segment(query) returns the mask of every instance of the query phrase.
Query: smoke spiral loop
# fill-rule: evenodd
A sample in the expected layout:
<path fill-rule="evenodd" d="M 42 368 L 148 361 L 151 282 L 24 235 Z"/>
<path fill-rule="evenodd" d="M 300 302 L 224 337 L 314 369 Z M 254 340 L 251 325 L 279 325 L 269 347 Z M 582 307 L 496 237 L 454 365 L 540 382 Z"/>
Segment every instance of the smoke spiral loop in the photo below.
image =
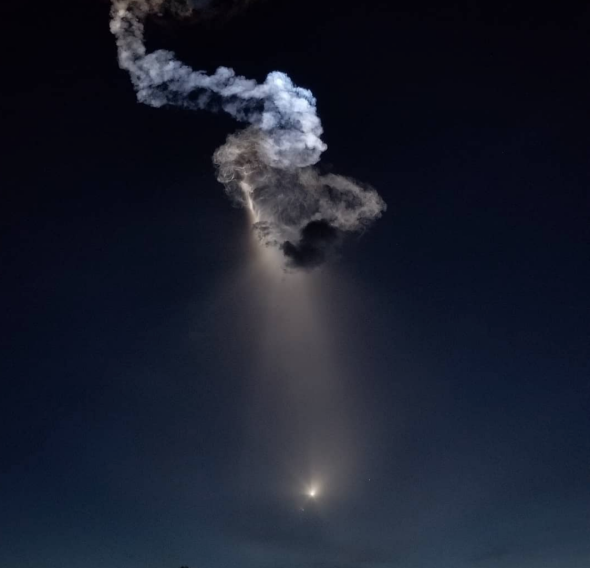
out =
<path fill-rule="evenodd" d="M 155 107 L 174 105 L 193 110 L 211 109 L 213 97 L 218 99 L 223 110 L 238 120 L 251 124 L 247 129 L 229 137 L 224 145 L 215 152 L 214 161 L 218 169 L 218 180 L 225 185 L 227 193 L 238 203 L 247 207 L 255 213 L 257 234 L 265 244 L 281 248 L 291 266 L 309 267 L 320 264 L 343 232 L 353 232 L 365 228 L 385 210 L 386 206 L 375 190 L 345 177 L 332 174 L 323 177 L 313 168 L 327 147 L 321 139 L 323 131 L 313 94 L 307 89 L 296 86 L 286 74 L 275 71 L 270 73 L 262 84 L 238 75 L 230 68 L 220 67 L 212 75 L 196 70 L 178 60 L 173 52 L 164 49 L 147 53 L 144 38 L 144 22 L 149 14 L 167 12 L 181 16 L 190 14 L 193 9 L 206 7 L 210 2 L 190 2 L 186 0 L 112 0 L 110 30 L 116 38 L 119 66 L 128 72 L 139 102 Z M 325 226 L 323 231 L 309 230 L 317 225 Z"/>

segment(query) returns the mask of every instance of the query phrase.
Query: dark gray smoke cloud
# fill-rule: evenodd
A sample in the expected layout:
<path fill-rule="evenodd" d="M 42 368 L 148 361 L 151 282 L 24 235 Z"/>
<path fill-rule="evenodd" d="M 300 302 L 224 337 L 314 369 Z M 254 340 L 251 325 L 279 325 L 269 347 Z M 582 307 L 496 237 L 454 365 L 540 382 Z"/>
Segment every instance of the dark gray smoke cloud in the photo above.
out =
<path fill-rule="evenodd" d="M 172 105 L 193 109 L 210 109 L 213 97 L 221 101 L 221 108 L 238 120 L 250 123 L 250 127 L 229 137 L 224 145 L 216 151 L 214 157 L 219 179 L 235 202 L 247 208 L 251 213 L 256 234 L 265 245 L 276 247 L 283 252 L 289 266 L 310 268 L 322 263 L 340 240 L 340 234 L 363 230 L 385 210 L 385 204 L 375 190 L 354 180 L 333 174 L 322 175 L 314 168 L 326 146 L 321 139 L 323 130 L 317 114 L 315 99 L 310 91 L 296 86 L 286 74 L 272 71 L 262 84 L 237 75 L 232 69 L 221 67 L 212 75 L 194 70 L 176 59 L 174 53 L 163 49 L 147 54 L 144 39 L 144 23 L 147 15 L 169 13 L 180 16 L 190 16 L 196 9 L 206 10 L 221 3 L 215 0 L 113 0 L 110 27 L 117 40 L 119 65 L 129 73 L 140 102 L 156 107 Z M 229 4 L 235 6 L 242 3 L 235 0 Z"/>
<path fill-rule="evenodd" d="M 340 239 L 340 232 L 324 220 L 319 220 L 308 223 L 300 232 L 300 236 L 298 241 L 294 243 L 287 241 L 281 245 L 281 249 L 288 260 L 288 265 L 292 267 L 301 268 L 313 268 L 322 264 L 333 254 Z"/>

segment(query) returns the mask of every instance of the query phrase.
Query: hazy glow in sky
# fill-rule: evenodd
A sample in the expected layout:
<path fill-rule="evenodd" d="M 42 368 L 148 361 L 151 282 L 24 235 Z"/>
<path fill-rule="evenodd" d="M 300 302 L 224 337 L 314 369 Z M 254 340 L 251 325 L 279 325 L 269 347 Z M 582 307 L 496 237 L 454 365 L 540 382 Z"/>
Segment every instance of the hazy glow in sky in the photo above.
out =
<path fill-rule="evenodd" d="M 148 20 L 149 47 L 177 46 L 186 60 L 213 73 L 220 61 L 243 67 L 262 84 L 276 64 L 316 93 L 331 152 L 324 159 L 376 184 L 396 210 L 335 261 L 311 271 L 284 271 L 285 255 L 278 247 L 265 247 L 250 229 L 260 217 L 229 207 L 215 178 L 210 153 L 238 123 L 180 109 L 155 109 L 138 104 L 127 74 L 117 68 L 103 2 L 65 2 L 8 2 L 3 36 L 13 48 L 2 67 L 7 81 L 0 93 L 7 152 L 0 173 L 5 208 L 1 206 L 0 429 L 0 567 L 59 568 L 587 568 L 590 564 L 590 414 L 588 400 L 589 277 L 588 260 L 588 26 L 583 11 L 553 2 L 497 10 L 496 2 L 423 3 L 355 2 L 346 10 L 338 0 L 260 1 L 255 9 L 207 26 L 195 19 L 180 25 L 165 14 Z M 237 6 L 246 0 L 211 0 L 206 12 Z"/>

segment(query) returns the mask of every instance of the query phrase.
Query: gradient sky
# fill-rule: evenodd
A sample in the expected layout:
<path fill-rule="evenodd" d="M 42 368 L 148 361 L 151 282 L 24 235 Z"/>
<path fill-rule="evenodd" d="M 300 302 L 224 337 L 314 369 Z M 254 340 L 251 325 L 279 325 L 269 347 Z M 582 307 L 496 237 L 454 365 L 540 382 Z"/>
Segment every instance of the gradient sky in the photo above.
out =
<path fill-rule="evenodd" d="M 257 80 L 276 68 L 315 93 L 328 147 L 322 167 L 372 183 L 388 203 L 388 213 L 367 233 L 347 243 L 338 261 L 295 284 L 268 274 L 249 234 L 245 212 L 231 206 L 216 179 L 210 155 L 238 125 L 227 116 L 139 106 L 126 74 L 118 69 L 113 39 L 108 30 L 108 1 L 22 5 L 5 9 L 3 110 L 0 228 L 0 422 L 0 567 L 29 568 L 587 568 L 590 564 L 590 341 L 589 191 L 590 14 L 586 8 L 457 1 L 447 10 L 418 1 L 411 9 L 395 2 L 266 1 L 226 21 L 198 26 L 167 22 L 150 27 L 149 46 L 173 48 L 181 59 L 203 70 L 226 64 Z M 314 503 L 302 495 L 309 482 L 322 489 Z"/>

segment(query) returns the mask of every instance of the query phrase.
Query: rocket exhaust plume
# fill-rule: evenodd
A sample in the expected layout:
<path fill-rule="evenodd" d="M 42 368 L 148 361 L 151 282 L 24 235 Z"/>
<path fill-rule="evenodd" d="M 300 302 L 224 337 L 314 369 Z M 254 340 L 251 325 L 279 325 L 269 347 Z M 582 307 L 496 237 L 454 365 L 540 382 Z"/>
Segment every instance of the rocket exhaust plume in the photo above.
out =
<path fill-rule="evenodd" d="M 312 268 L 327 259 L 346 233 L 363 230 L 385 210 L 386 205 L 374 189 L 339 175 L 322 175 L 314 168 L 326 146 L 321 139 L 323 130 L 316 109 L 316 100 L 309 90 L 296 86 L 286 74 L 272 71 L 263 83 L 241 77 L 230 68 L 220 67 L 211 75 L 193 69 L 177 60 L 174 53 L 162 49 L 147 54 L 144 39 L 144 23 L 149 14 L 168 13 L 184 17 L 201 9 L 210 9 L 219 2 L 215 0 L 112 0 L 110 29 L 117 41 L 119 66 L 128 72 L 140 102 L 155 107 L 173 105 L 193 110 L 210 108 L 214 98 L 223 110 L 238 120 L 250 124 L 245 130 L 229 136 L 226 143 L 213 154 L 218 178 L 234 202 L 249 209 L 254 220 L 254 229 L 261 243 L 282 250 L 288 267 Z"/>

